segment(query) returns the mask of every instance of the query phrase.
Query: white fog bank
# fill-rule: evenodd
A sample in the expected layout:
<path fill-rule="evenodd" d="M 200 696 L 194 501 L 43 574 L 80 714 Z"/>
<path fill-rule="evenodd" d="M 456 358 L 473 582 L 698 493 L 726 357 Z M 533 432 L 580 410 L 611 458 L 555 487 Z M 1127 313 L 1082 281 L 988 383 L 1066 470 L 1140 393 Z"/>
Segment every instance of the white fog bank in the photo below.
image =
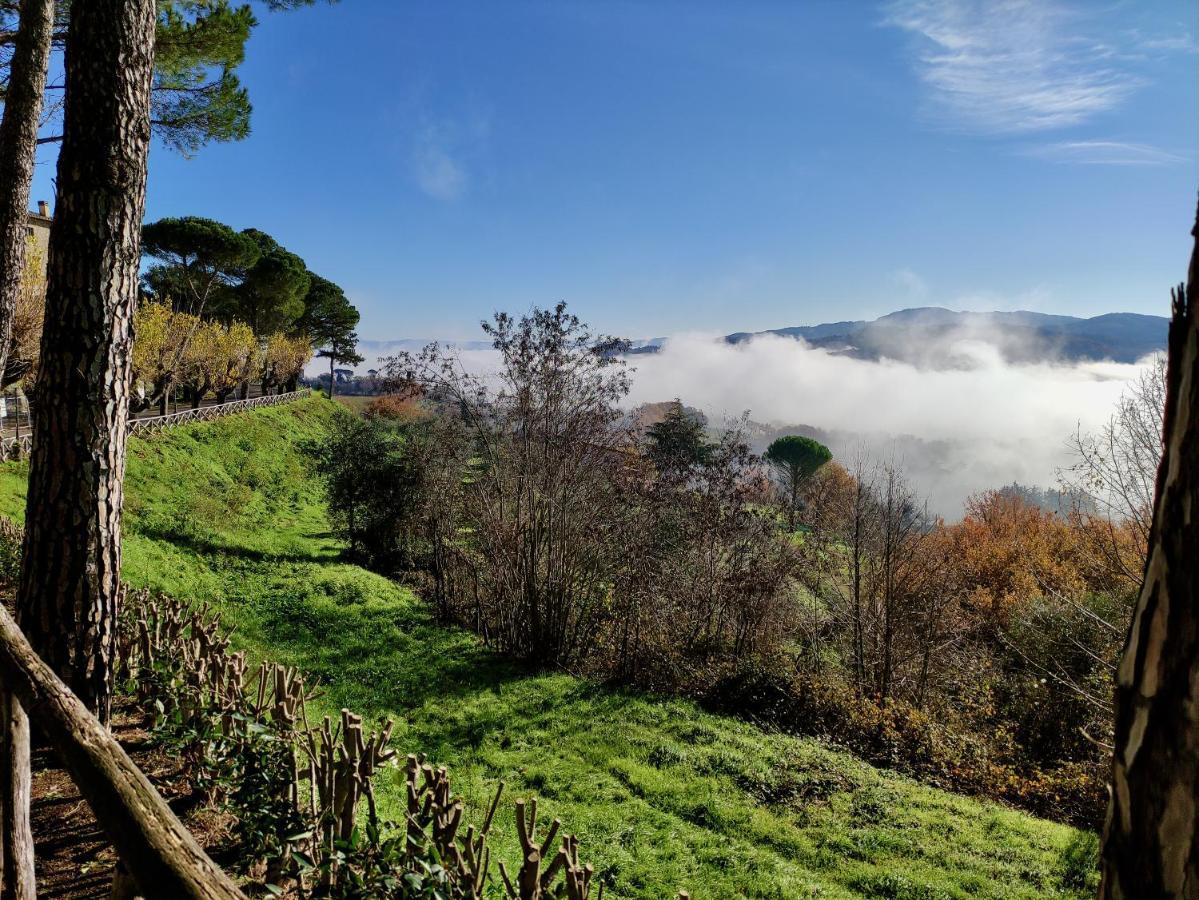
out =
<path fill-rule="evenodd" d="M 970 493 L 1016 481 L 1048 488 L 1057 486 L 1057 471 L 1071 463 L 1066 443 L 1078 427 L 1089 431 L 1103 426 L 1126 383 L 1137 376 L 1143 364 L 1095 363 L 1012 364 L 1005 362 L 994 345 L 981 340 L 959 340 L 953 346 L 954 356 L 968 365 L 940 371 L 888 360 L 872 362 L 834 354 L 793 339 L 766 335 L 734 345 L 704 335 L 673 337 L 659 353 L 635 356 L 631 405 L 680 398 L 685 404 L 702 409 L 714 424 L 748 410 L 752 421 L 779 427 L 805 426 L 822 431 L 835 455 L 846 459 L 861 442 L 876 456 L 895 455 L 935 510 L 951 519 L 959 518 L 962 502 Z"/>

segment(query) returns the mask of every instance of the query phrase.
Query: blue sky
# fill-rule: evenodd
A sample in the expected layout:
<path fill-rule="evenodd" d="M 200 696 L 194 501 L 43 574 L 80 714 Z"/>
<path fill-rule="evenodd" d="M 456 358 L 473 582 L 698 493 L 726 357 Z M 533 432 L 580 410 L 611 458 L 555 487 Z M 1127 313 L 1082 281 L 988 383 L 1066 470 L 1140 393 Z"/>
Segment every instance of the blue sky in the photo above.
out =
<path fill-rule="evenodd" d="M 243 143 L 211 146 L 189 160 L 156 146 L 151 155 L 147 218 L 194 213 L 265 230 L 345 288 L 362 310 L 362 338 L 476 337 L 478 320 L 496 309 L 518 311 L 562 299 L 602 330 L 639 338 L 695 329 L 721 332 L 870 317 L 911 305 L 1038 310 L 1083 315 L 1119 310 L 1166 314 L 1169 286 L 1183 278 L 1199 174 L 1199 6 L 1194 0 L 1128 2 L 1034 0 L 893 2 L 649 2 L 347 0 L 286 14 L 262 14 L 242 71 L 254 104 L 253 134 Z M 53 162 L 40 165 L 33 197 L 49 196 Z"/>

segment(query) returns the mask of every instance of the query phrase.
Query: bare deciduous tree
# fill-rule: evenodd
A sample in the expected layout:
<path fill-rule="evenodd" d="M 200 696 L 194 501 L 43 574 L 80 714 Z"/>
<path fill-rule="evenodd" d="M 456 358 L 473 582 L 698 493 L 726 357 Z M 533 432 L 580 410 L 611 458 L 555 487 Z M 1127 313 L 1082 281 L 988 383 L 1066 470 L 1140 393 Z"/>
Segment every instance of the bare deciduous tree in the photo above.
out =
<path fill-rule="evenodd" d="M 571 665 L 588 653 L 598 624 L 606 614 L 611 574 L 621 553 L 610 524 L 619 469 L 626 463 L 629 444 L 617 403 L 628 391 L 628 372 L 616 353 L 625 343 L 594 335 L 560 303 L 552 310 L 536 310 L 517 319 L 501 313 L 483 326 L 502 362 L 492 379 L 467 373 L 446 349 L 432 345 L 419 355 L 401 355 L 388 363 L 388 377 L 405 385 L 417 384 L 461 419 L 476 457 L 461 495 L 464 519 L 471 523 L 472 539 L 456 548 L 470 569 L 468 617 L 488 641 L 506 651 L 542 665 Z"/>
<path fill-rule="evenodd" d="M 1067 487 L 1072 492 L 1091 498 L 1095 509 L 1076 508 L 1074 514 L 1090 527 L 1097 556 L 1107 568 L 1124 579 L 1132 590 L 1139 588 L 1147 554 L 1156 474 L 1162 451 L 1162 432 L 1165 395 L 1166 358 L 1158 353 L 1122 395 L 1109 421 L 1098 433 L 1076 432 L 1069 443 L 1076 462 L 1062 474 Z"/>

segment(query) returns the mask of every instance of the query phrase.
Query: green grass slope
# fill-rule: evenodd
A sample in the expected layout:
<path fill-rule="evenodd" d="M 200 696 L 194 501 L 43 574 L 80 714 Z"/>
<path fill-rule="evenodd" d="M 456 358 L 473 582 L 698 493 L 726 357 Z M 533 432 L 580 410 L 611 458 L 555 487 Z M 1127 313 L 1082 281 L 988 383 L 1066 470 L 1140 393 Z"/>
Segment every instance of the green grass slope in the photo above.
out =
<path fill-rule="evenodd" d="M 396 718 L 395 746 L 448 766 L 475 822 L 500 779 L 508 782 L 508 798 L 535 795 L 581 839 L 587 858 L 604 872 L 611 897 L 663 898 L 686 886 L 694 898 L 896 897 L 1084 897 L 1091 837 L 1014 811 L 934 790 L 813 742 L 764 731 L 747 723 L 707 714 L 691 703 L 616 691 L 563 674 L 528 674 L 491 655 L 468 633 L 436 626 L 418 599 L 405 589 L 340 559 L 340 544 L 329 532 L 319 490 L 303 473 L 297 445 L 327 429 L 335 407 L 318 397 L 130 441 L 124 573 L 128 581 L 219 606 L 246 649 L 302 668 L 322 683 L 325 711 L 345 706 L 372 718 Z M 26 467 L 13 462 L 0 467 L 0 511 L 21 520 Z M 496 835 L 501 858 L 518 859 L 508 802 Z M 383 775 L 383 815 L 398 815 L 400 778 Z"/>

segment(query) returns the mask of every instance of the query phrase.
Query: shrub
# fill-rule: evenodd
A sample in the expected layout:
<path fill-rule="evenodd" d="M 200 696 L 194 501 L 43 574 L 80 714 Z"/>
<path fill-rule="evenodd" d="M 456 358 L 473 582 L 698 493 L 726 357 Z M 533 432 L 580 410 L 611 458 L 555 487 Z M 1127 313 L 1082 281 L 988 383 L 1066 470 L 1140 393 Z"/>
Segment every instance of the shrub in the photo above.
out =
<path fill-rule="evenodd" d="M 14 587 L 19 580 L 23 538 L 23 532 L 21 528 L 5 516 L 0 516 L 0 587 L 7 588 Z"/>
<path fill-rule="evenodd" d="M 363 409 L 363 416 L 368 419 L 381 419 L 400 425 L 409 425 L 426 420 L 430 415 L 417 398 L 401 394 L 387 394 L 372 398 Z"/>
<path fill-rule="evenodd" d="M 392 722 L 373 733 L 363 729 L 361 718 L 344 709 L 335 728 L 326 717 L 319 727 L 308 728 L 305 683 L 294 670 L 264 663 L 247 678 L 244 655 L 230 652 L 218 619 L 170 598 L 143 591 L 127 594 L 118 630 L 121 685 L 136 687 L 141 704 L 155 722 L 154 737 L 184 757 L 184 774 L 203 797 L 233 814 L 238 867 L 276 892 L 285 883 L 300 897 L 357 898 L 439 897 L 448 900 L 480 900 L 491 880 L 488 836 L 503 788 L 501 784 L 481 829 L 464 826 L 464 804 L 452 794 L 448 772 L 409 755 L 406 766 L 408 807 L 403 823 L 381 823 L 376 816 L 373 778 L 397 753 L 389 747 Z M 536 896 L 589 899 L 595 870 L 580 862 L 578 840 L 567 834 L 552 854 L 561 824 L 556 820 L 538 836 L 537 800 L 515 802 L 523 859 L 512 875 L 499 863 L 500 877 L 512 897 L 534 896 L 525 888 L 537 883 Z M 365 805 L 366 822 L 358 820 Z"/>
<path fill-rule="evenodd" d="M 739 715 L 792 733 L 822 737 L 840 745 L 873 764 L 901 771 L 940 787 L 1001 800 L 1039 815 L 1085 828 L 1097 828 L 1102 821 L 1106 805 L 1104 768 L 1093 762 L 1069 763 L 1046 769 L 1021 769 L 1000 757 L 1001 739 L 970 731 L 969 723 L 956 721 L 950 716 L 935 717 L 900 701 L 890 701 L 884 706 L 831 679 L 802 675 L 780 679 L 777 666 L 748 661 L 719 680 L 702 698 L 717 711 Z"/>

